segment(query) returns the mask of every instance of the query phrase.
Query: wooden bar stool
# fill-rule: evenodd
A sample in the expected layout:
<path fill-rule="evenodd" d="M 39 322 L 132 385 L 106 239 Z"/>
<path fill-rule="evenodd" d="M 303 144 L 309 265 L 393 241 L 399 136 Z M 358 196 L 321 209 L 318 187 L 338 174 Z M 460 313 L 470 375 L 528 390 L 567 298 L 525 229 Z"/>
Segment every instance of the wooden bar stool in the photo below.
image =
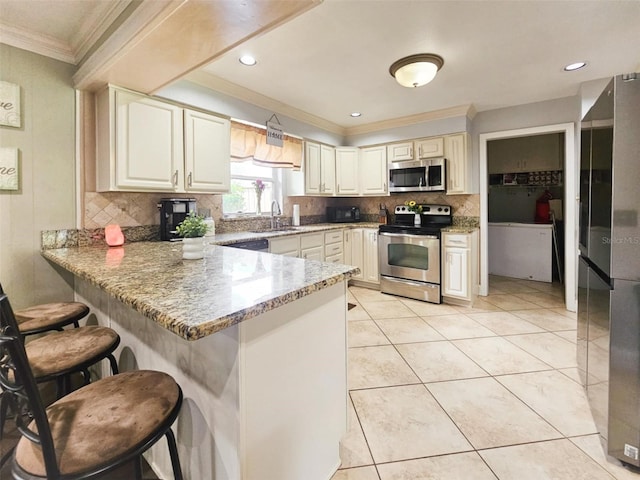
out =
<path fill-rule="evenodd" d="M 154 371 L 134 371 L 111 376 L 82 387 L 44 409 L 20 334 L 15 327 L 7 323 L 0 328 L 0 384 L 15 411 L 16 427 L 22 436 L 11 456 L 11 469 L 15 479 L 77 480 L 95 478 L 134 460 L 137 461 L 136 476 L 141 479 L 139 457 L 163 436 L 167 438 L 174 476 L 178 480 L 183 479 L 175 439 L 171 427 L 178 415 L 182 404 L 182 391 L 174 379 L 165 373 Z M 13 316 L 8 299 L 4 294 L 0 299 L 0 310 L 3 317 Z"/>
<path fill-rule="evenodd" d="M 23 309 L 14 311 L 20 333 L 24 336 L 55 330 L 61 330 L 66 326 L 72 324 L 77 328 L 80 320 L 88 315 L 90 310 L 88 306 L 80 302 L 56 302 L 37 305 Z M 0 285 L 0 295 L 4 293 L 1 283 Z"/>

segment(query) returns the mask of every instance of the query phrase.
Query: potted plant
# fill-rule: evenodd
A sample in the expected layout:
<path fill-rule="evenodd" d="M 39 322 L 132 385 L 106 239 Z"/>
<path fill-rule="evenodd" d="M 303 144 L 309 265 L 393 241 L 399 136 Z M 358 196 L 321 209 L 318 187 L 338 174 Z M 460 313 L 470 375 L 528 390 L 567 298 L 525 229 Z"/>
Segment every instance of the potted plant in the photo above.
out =
<path fill-rule="evenodd" d="M 176 233 L 183 238 L 183 259 L 202 259 L 204 256 L 204 236 L 207 232 L 209 228 L 203 216 L 197 215 L 191 211 L 188 216 L 176 227 Z"/>

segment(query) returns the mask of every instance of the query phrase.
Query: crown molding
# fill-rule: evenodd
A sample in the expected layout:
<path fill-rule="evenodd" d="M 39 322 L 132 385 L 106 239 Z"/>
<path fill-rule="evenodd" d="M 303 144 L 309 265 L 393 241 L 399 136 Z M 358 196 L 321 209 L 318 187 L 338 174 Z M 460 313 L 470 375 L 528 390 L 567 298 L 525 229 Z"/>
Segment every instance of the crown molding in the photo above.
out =
<path fill-rule="evenodd" d="M 246 88 L 230 82 L 205 71 L 199 70 L 186 75 L 183 79 L 221 93 L 234 97 L 252 104 L 281 114 L 319 128 L 345 137 L 396 128 L 447 118 L 463 116 L 473 119 L 477 112 L 472 104 L 459 106 L 371 123 L 352 127 L 343 127 L 327 120 L 290 106 Z"/>
<path fill-rule="evenodd" d="M 14 47 L 22 49 L 71 64 L 75 64 L 76 60 L 73 50 L 68 44 L 48 35 L 38 34 L 0 22 L 0 42 Z"/>
<path fill-rule="evenodd" d="M 350 136 L 362 134 L 371 133 L 394 128 L 398 128 L 436 120 L 454 117 L 465 116 L 469 117 L 470 111 L 475 116 L 475 108 L 471 105 L 462 105 L 453 107 L 401 117 L 346 128 L 346 136 Z"/>
<path fill-rule="evenodd" d="M 131 2 L 131 0 L 118 0 L 101 4 L 102 8 L 96 8 L 82 24 L 69 43 L 49 35 L 36 33 L 23 28 L 0 22 L 0 42 L 38 54 L 59 60 L 70 64 L 77 65 L 94 43 L 100 38 L 113 22 Z"/>
<path fill-rule="evenodd" d="M 105 83 L 101 78 L 117 60 L 132 49 L 142 39 L 161 24 L 176 10 L 189 0 L 156 0 L 147 2 L 142 2 L 118 28 L 114 33 L 107 38 L 79 68 L 73 77 L 75 88 L 83 90 L 96 90 Z"/>
<path fill-rule="evenodd" d="M 254 91 L 230 82 L 202 70 L 198 70 L 186 75 L 183 79 L 210 89 L 239 99 L 251 104 L 286 116 L 333 133 L 344 136 L 346 131 L 345 128 L 322 118 L 290 106 Z"/>
<path fill-rule="evenodd" d="M 71 42 L 71 46 L 75 54 L 76 64 L 82 60 L 90 49 L 101 37 L 108 29 L 123 11 L 128 7 L 132 0 L 114 0 L 100 4 L 101 8 L 94 9 L 89 16 L 83 21 L 78 30 L 72 37 Z"/>

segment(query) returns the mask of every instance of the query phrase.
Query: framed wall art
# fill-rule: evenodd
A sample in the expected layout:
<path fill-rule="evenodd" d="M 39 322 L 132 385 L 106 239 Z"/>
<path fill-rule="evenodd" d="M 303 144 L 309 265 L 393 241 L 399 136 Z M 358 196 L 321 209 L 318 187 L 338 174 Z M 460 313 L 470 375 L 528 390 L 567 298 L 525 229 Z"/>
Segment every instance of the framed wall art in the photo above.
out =
<path fill-rule="evenodd" d="M 8 82 L 0 81 L 0 125 L 15 127 L 21 127 L 20 89 L 20 86 Z"/>
<path fill-rule="evenodd" d="M 18 148 L 0 148 L 0 190 L 18 190 L 19 188 Z"/>

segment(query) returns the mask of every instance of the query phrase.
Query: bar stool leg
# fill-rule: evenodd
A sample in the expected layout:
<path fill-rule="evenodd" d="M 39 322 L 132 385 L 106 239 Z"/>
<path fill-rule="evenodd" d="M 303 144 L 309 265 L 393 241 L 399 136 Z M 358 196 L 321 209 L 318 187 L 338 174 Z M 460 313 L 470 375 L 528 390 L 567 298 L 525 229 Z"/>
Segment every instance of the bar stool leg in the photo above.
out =
<path fill-rule="evenodd" d="M 115 357 L 111 354 L 110 353 L 107 357 L 110 363 L 112 372 L 113 375 L 117 375 L 119 372 L 117 364 Z"/>
<path fill-rule="evenodd" d="M 183 480 L 182 472 L 176 444 L 175 437 L 170 427 L 165 434 L 167 438 L 171 461 L 175 480 Z"/>

